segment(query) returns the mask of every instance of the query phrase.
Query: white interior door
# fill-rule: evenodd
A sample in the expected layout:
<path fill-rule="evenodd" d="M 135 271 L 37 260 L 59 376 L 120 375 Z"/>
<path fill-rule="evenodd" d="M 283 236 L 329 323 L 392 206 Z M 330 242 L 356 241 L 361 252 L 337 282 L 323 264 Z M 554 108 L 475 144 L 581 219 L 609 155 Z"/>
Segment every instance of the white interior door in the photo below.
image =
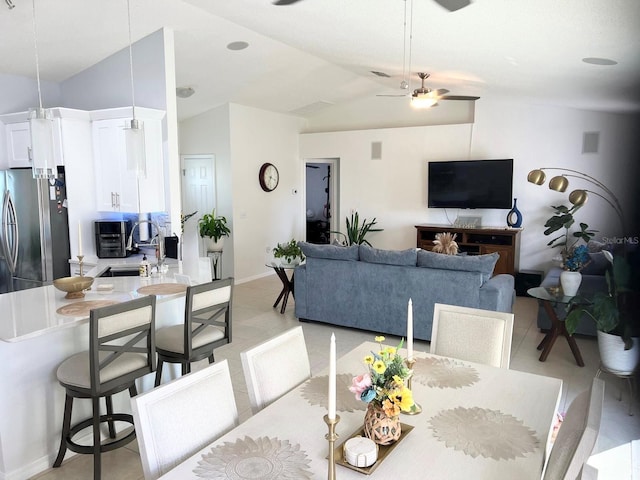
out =
<path fill-rule="evenodd" d="M 183 257 L 186 261 L 188 255 L 204 256 L 202 243 L 199 239 L 197 224 L 197 220 L 206 213 L 210 213 L 216 206 L 215 173 L 215 155 L 209 154 L 205 155 L 181 155 L 182 169 L 182 212 L 184 216 L 197 211 L 195 215 L 184 223 L 183 244 Z"/>

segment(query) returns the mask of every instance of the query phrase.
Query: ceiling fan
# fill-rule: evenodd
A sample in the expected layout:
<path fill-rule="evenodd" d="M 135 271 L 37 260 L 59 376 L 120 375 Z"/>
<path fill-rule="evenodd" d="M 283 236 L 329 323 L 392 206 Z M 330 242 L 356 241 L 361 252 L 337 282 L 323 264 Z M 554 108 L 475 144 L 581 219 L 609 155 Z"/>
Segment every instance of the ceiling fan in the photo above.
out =
<path fill-rule="evenodd" d="M 453 12 L 470 5 L 472 0 L 433 0 L 437 3 L 443 7 L 451 12 Z M 272 3 L 277 6 L 290 5 L 296 3 L 301 0 L 277 0 Z"/>
<path fill-rule="evenodd" d="M 472 96 L 446 95 L 450 91 L 446 89 L 436 89 L 436 90 L 425 87 L 425 81 L 430 75 L 429 73 L 419 72 L 417 74 L 421 80 L 421 87 L 417 88 L 410 95 L 408 92 L 403 94 L 380 94 L 376 96 L 401 97 L 411 96 L 412 105 L 421 108 L 436 106 L 440 100 L 461 100 L 474 101 L 479 99 L 481 97 Z M 401 88 L 406 88 L 403 83 Z"/>

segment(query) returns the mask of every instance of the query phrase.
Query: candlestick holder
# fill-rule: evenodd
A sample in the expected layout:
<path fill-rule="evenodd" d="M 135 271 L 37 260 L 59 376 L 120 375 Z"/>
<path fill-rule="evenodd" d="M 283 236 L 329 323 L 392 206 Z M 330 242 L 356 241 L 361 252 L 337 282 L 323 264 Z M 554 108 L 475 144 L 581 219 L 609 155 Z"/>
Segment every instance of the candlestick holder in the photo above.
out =
<path fill-rule="evenodd" d="M 77 255 L 77 256 L 79 263 L 79 276 L 84 276 L 83 271 L 83 263 L 84 255 Z"/>
<path fill-rule="evenodd" d="M 408 415 L 414 415 L 422 413 L 422 408 L 419 404 L 415 402 L 415 396 L 414 398 L 414 403 L 408 411 L 402 411 L 401 413 Z M 413 370 L 413 367 L 416 361 L 414 358 L 407 358 L 405 363 L 410 370 Z M 412 383 L 413 371 L 409 377 L 408 376 L 407 383 L 407 388 L 412 391 Z"/>
<path fill-rule="evenodd" d="M 335 419 L 330 419 L 328 415 L 324 415 L 324 421 L 328 427 L 328 433 L 324 436 L 328 441 L 329 447 L 328 470 L 328 480 L 336 480 L 335 467 L 335 458 L 334 452 L 335 442 L 339 435 L 335 431 L 335 426 L 340 420 L 339 415 L 336 415 Z"/>

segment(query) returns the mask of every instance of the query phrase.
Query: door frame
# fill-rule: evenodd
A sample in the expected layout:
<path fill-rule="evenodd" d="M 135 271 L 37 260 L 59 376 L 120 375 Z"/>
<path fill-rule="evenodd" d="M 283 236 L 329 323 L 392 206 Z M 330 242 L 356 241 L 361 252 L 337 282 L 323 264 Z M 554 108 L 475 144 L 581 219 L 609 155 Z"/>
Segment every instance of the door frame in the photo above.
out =
<path fill-rule="evenodd" d="M 180 166 L 181 180 L 180 184 L 181 190 L 181 202 L 182 208 L 184 208 L 185 202 L 184 179 L 186 173 L 185 162 L 192 159 L 195 160 L 210 160 L 212 171 L 213 204 L 213 208 L 217 208 L 218 202 L 217 176 L 216 165 L 216 158 L 214 154 L 180 154 Z M 199 256 L 205 255 L 203 243 L 198 235 L 198 252 Z M 198 218 L 204 214 L 210 212 L 198 212 Z M 181 213 L 187 214 L 191 212 L 183 212 Z M 196 229 L 196 236 L 197 234 L 197 227 Z"/>
<path fill-rule="evenodd" d="M 325 157 L 321 158 L 304 158 L 303 184 L 305 188 L 303 215 L 303 224 L 306 225 L 306 210 L 307 192 L 306 188 L 307 182 L 307 164 L 329 164 L 331 168 L 330 185 L 330 209 L 329 228 L 330 232 L 338 231 L 340 226 L 339 189 L 340 183 L 339 179 L 340 175 L 339 167 L 340 163 L 339 157 Z M 336 239 L 336 233 L 330 233 L 330 244 Z M 305 241 L 306 239 L 306 227 L 305 229 Z"/>

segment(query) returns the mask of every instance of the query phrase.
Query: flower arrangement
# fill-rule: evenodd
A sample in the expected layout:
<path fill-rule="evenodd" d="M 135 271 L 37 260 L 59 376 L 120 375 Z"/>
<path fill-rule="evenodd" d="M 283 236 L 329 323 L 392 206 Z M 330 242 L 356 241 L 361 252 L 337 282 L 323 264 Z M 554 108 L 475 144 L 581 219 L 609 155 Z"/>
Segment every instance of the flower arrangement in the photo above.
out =
<path fill-rule="evenodd" d="M 455 240 L 457 235 L 456 233 L 452 234 L 449 232 L 444 232 L 442 233 L 437 233 L 433 242 L 434 246 L 433 245 L 432 251 L 436 253 L 441 253 L 449 255 L 457 255 L 459 246 Z"/>
<path fill-rule="evenodd" d="M 571 249 L 564 262 L 564 268 L 569 271 L 578 272 L 584 268 L 591 261 L 589 254 L 588 249 L 586 245 L 581 245 Z"/>
<path fill-rule="evenodd" d="M 369 371 L 352 379 L 352 386 L 348 389 L 355 394 L 356 399 L 378 406 L 383 409 L 387 417 L 397 417 L 401 411 L 409 411 L 414 403 L 412 393 L 404 384 L 404 380 L 410 376 L 412 372 L 406 365 L 403 358 L 397 352 L 402 347 L 403 341 L 396 347 L 384 346 L 385 337 L 376 335 L 375 340 L 380 346 L 379 352 L 374 352 L 364 358 L 364 362 L 368 367 Z"/>

